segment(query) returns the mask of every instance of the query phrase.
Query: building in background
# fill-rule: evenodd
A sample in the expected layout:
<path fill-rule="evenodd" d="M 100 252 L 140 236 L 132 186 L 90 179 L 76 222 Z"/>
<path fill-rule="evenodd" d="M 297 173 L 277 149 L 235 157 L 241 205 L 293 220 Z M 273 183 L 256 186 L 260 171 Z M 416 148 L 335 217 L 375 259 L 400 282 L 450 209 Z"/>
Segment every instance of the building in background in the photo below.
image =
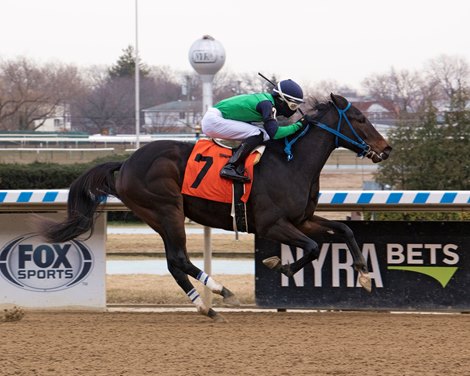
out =
<path fill-rule="evenodd" d="M 400 112 L 398 106 L 394 102 L 385 100 L 361 99 L 357 98 L 351 101 L 353 105 L 363 113 L 372 123 L 382 136 L 386 137 L 391 128 L 395 126 Z"/>
<path fill-rule="evenodd" d="M 392 101 L 380 100 L 358 100 L 351 103 L 364 114 L 373 124 L 377 123 L 387 125 L 395 125 L 396 122 L 399 115 L 399 109 L 397 105 Z"/>
<path fill-rule="evenodd" d="M 57 105 L 46 117 L 34 120 L 34 125 L 35 131 L 42 132 L 59 132 L 59 133 L 71 131 L 71 117 L 70 110 L 68 105 Z"/>
<path fill-rule="evenodd" d="M 200 123 L 202 116 L 202 101 L 185 101 L 179 100 L 177 101 L 170 102 L 144 109 L 142 111 L 144 115 L 144 127 L 147 132 L 152 133 L 191 133 Z"/>

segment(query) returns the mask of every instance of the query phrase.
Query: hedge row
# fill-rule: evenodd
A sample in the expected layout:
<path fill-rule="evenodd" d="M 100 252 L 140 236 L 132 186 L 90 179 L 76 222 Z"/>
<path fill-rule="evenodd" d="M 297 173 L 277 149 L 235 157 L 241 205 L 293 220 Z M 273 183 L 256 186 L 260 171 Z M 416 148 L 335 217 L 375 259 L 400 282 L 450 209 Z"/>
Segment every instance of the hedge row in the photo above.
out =
<path fill-rule="evenodd" d="M 68 188 L 73 181 L 81 174 L 88 169 L 98 164 L 111 161 L 124 161 L 130 154 L 124 154 L 122 155 L 109 156 L 97 159 L 89 163 L 71 164 L 41 163 L 37 162 L 29 164 L 0 164 L 0 189 L 55 189 Z"/>
<path fill-rule="evenodd" d="M 46 163 L 33 163 L 28 165 L 10 164 L 0 164 L 0 189 L 6 190 L 9 189 L 53 189 L 68 188 L 73 181 L 82 173 L 91 166 L 87 164 L 81 164 L 65 165 Z"/>
<path fill-rule="evenodd" d="M 100 163 L 118 160 L 125 160 L 128 155 L 119 155 L 110 157 L 100 158 L 90 163 L 62 165 L 62 164 L 45 163 L 19 164 L 0 164 L 0 190 L 19 189 L 25 190 L 34 189 L 66 189 L 77 177 L 90 168 Z M 137 220 L 130 212 L 108 212 L 108 220 L 116 221 L 133 222 Z"/>

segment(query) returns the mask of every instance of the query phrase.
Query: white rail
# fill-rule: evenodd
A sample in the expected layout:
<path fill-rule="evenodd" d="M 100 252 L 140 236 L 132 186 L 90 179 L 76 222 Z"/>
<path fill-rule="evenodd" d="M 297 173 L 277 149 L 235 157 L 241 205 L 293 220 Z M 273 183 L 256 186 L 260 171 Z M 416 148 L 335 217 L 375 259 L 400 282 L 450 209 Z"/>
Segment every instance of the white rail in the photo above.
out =
<path fill-rule="evenodd" d="M 470 191 L 364 191 L 352 190 L 350 191 L 321 191 L 317 210 L 324 211 L 445 211 L 465 211 L 470 210 Z M 0 190 L 0 211 L 30 212 L 35 210 L 48 211 L 58 211 L 65 210 L 68 196 L 68 189 L 45 190 Z M 128 210 L 119 199 L 109 196 L 103 204 L 100 210 L 109 211 L 121 211 Z"/>

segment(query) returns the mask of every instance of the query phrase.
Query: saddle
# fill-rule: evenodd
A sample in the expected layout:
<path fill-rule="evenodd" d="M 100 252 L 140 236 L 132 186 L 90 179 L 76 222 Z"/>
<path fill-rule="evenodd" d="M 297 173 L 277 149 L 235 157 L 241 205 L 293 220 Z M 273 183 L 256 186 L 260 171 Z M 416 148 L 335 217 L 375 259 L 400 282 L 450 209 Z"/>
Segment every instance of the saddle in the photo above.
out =
<path fill-rule="evenodd" d="M 218 141 L 213 140 L 201 139 L 195 145 L 187 163 L 184 176 L 182 188 L 182 194 L 202 198 L 213 201 L 232 204 L 232 215 L 234 218 L 234 230 L 247 231 L 246 220 L 246 203 L 249 198 L 253 181 L 253 166 L 258 163 L 264 151 L 264 146 L 261 146 L 248 156 L 245 162 L 245 168 L 252 181 L 245 183 L 241 183 L 221 178 L 218 173 L 232 156 L 232 148 Z"/>

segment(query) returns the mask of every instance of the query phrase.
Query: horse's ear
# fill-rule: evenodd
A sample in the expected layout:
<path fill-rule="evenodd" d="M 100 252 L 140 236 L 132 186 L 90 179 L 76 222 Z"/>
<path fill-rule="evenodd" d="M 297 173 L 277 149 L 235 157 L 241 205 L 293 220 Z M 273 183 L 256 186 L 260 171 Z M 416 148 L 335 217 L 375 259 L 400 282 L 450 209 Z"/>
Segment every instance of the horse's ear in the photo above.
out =
<path fill-rule="evenodd" d="M 345 109 L 348 104 L 349 103 L 346 98 L 342 97 L 342 96 L 331 93 L 330 96 L 331 99 L 336 106 L 340 109 Z"/>

